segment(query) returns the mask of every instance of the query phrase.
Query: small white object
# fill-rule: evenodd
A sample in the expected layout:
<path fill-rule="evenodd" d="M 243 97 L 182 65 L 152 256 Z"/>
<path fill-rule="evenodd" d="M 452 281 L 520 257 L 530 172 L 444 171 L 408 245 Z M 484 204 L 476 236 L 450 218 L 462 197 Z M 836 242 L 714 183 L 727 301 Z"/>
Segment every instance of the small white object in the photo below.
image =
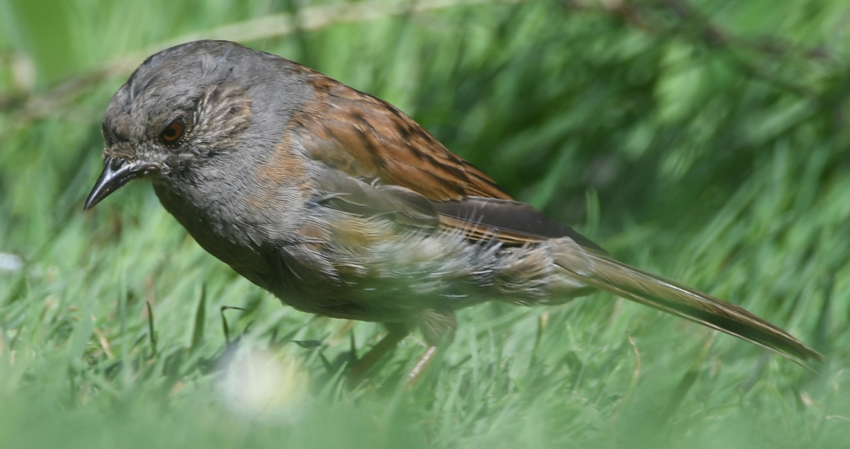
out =
<path fill-rule="evenodd" d="M 252 419 L 295 420 L 301 415 L 307 405 L 309 380 L 305 370 L 290 358 L 260 348 L 242 347 L 224 361 L 225 368 L 220 387 L 226 404 L 237 413 Z"/>
<path fill-rule="evenodd" d="M 14 273 L 18 272 L 22 270 L 24 265 L 23 260 L 20 256 L 14 254 L 8 253 L 4 253 L 0 252 L 0 273 L 5 272 Z"/>

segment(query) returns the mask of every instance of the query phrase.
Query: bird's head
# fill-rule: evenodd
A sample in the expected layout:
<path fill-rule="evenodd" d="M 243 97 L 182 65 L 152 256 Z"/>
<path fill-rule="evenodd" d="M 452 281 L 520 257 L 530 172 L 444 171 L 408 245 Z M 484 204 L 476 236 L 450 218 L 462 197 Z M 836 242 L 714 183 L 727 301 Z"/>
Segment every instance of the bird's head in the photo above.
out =
<path fill-rule="evenodd" d="M 102 131 L 105 143 L 103 170 L 85 203 L 87 210 L 131 180 L 142 177 L 164 182 L 176 176 L 191 177 L 192 170 L 221 154 L 228 154 L 235 149 L 252 119 L 252 102 L 245 83 L 252 81 L 244 75 L 258 54 L 234 43 L 217 41 L 198 41 L 174 47 L 153 55 L 140 66 L 112 98 L 103 120 Z"/>

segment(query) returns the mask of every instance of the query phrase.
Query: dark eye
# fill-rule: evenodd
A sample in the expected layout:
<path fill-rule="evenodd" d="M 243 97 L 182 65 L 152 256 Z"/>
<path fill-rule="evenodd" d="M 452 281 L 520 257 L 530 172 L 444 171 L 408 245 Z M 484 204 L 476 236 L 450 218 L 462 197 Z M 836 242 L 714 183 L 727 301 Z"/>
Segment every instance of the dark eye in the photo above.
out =
<path fill-rule="evenodd" d="M 165 127 L 160 134 L 160 137 L 164 143 L 168 144 L 172 144 L 177 142 L 184 135 L 185 129 L 185 123 L 182 118 L 178 118 Z"/>

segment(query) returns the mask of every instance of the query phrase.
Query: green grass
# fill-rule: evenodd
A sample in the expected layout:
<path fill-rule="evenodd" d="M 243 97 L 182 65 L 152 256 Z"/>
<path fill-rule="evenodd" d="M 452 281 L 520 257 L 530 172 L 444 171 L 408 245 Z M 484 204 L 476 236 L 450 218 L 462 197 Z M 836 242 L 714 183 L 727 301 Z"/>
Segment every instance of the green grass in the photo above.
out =
<path fill-rule="evenodd" d="M 613 2 L 484 3 L 407 11 L 380 1 L 351 9 L 272 1 L 136 2 L 0 0 L 0 253 L 21 258 L 21 270 L 0 270 L 0 447 L 518 447 L 844 447 L 850 434 L 850 398 L 845 368 L 850 360 L 850 165 L 848 9 L 843 0 L 630 2 L 631 8 L 616 9 Z M 360 356 L 383 335 L 380 325 L 312 317 L 285 307 L 204 252 L 161 207 L 148 185 L 132 183 L 88 213 L 81 205 L 100 168 L 100 119 L 111 96 L 146 55 L 171 43 L 198 37 L 228 38 L 299 61 L 402 107 L 452 149 L 490 174 L 513 195 L 576 227 L 625 261 L 729 299 L 788 329 L 828 357 L 811 371 L 738 340 L 600 293 L 554 308 L 525 309 L 494 304 L 461 311 L 456 341 L 443 349 L 422 382 L 405 392 L 400 382 L 425 348 L 419 336 L 409 337 L 359 391 L 346 391 L 339 378 L 353 348 Z M 261 21 L 299 13 L 301 27 Z M 219 312 L 222 305 L 243 308 L 225 311 L 232 341 L 227 345 Z"/>

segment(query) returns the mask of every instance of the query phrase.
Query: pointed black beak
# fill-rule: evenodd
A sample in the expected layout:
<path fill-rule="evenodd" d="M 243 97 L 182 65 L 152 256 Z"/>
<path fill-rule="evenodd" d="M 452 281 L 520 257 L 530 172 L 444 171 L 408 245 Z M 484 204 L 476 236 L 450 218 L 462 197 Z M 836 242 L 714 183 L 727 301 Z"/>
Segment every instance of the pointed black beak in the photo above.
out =
<path fill-rule="evenodd" d="M 114 158 L 110 156 L 104 160 L 104 167 L 102 172 L 97 180 L 86 201 L 84 207 L 85 210 L 90 209 L 113 192 L 131 180 L 141 175 L 149 169 L 147 164 L 135 162 L 130 162 L 121 158 Z"/>

